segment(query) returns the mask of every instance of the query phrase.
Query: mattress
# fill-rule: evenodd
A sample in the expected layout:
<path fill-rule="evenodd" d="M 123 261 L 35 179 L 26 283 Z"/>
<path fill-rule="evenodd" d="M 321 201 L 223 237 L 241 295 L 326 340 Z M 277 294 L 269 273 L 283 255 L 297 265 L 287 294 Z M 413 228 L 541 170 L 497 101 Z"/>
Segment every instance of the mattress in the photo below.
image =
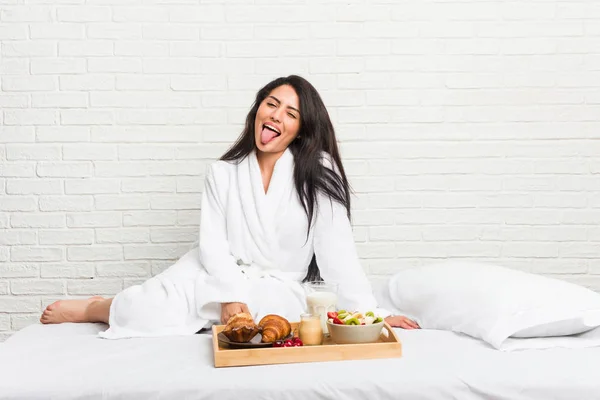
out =
<path fill-rule="evenodd" d="M 600 348 L 531 350 L 512 352 L 500 352 L 479 340 L 451 332 L 430 330 L 396 331 L 403 343 L 403 358 L 224 368 L 214 368 L 210 334 L 170 337 L 109 340 L 99 338 L 95 335 L 107 326 L 99 324 L 31 325 L 8 339 L 0 349 L 0 399 L 216 399 L 220 400 L 277 399 L 502 399 L 600 399 Z"/>

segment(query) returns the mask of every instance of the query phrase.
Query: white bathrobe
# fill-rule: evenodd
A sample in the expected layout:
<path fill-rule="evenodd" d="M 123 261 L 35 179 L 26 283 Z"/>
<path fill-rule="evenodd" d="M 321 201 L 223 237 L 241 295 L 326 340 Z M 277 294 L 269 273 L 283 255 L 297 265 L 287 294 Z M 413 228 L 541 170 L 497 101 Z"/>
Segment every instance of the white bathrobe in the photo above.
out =
<path fill-rule="evenodd" d="M 293 181 L 294 157 L 288 148 L 277 162 L 266 194 L 255 152 L 239 163 L 219 161 L 210 165 L 207 171 L 202 199 L 199 244 L 167 270 L 143 283 L 127 288 L 115 297 L 110 310 L 109 330 L 99 333 L 101 337 L 113 339 L 119 338 L 193 334 L 202 328 L 220 320 L 220 302 L 245 302 L 256 320 L 269 313 L 276 313 L 296 322 L 306 308 L 306 296 L 301 284 L 314 253 L 323 278 L 327 282 L 338 282 L 338 308 L 363 311 L 372 310 L 384 317 L 390 313 L 378 308 L 368 280 L 359 262 L 353 239 L 352 229 L 344 206 L 321 196 L 311 232 L 307 238 L 308 221 L 300 202 Z M 324 156 L 324 164 L 331 169 L 331 162 Z"/>

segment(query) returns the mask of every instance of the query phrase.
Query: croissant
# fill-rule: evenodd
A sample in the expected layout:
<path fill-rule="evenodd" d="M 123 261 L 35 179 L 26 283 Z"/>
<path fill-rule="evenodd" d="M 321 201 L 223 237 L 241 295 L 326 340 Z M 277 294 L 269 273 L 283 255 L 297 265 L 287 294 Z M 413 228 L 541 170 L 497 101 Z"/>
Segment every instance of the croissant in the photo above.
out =
<path fill-rule="evenodd" d="M 261 341 L 264 343 L 269 343 L 286 338 L 291 332 L 291 325 L 288 320 L 278 315 L 273 314 L 269 314 L 262 318 L 259 323 L 259 327 L 262 331 L 262 337 Z"/>
<path fill-rule="evenodd" d="M 233 342 L 244 343 L 249 342 L 260 330 L 259 326 L 256 325 L 252 317 L 249 313 L 239 313 L 232 316 L 228 321 L 222 332 L 227 338 Z"/>

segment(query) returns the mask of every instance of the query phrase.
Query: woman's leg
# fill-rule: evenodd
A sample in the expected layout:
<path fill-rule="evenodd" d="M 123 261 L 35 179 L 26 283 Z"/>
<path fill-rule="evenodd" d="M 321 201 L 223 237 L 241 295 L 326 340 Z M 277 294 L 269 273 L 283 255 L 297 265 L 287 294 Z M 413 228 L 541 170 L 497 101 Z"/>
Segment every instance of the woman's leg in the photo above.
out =
<path fill-rule="evenodd" d="M 207 322 L 197 316 L 196 308 L 195 291 L 196 282 L 200 274 L 206 274 L 199 261 L 198 248 L 191 250 L 183 256 L 171 267 L 141 284 L 128 287 L 122 291 L 113 311 L 121 316 L 120 323 L 116 323 L 112 330 L 107 331 L 112 338 L 129 336 L 133 332 L 140 334 L 175 331 L 178 324 L 184 329 L 196 332 Z M 95 296 L 88 299 L 76 300 L 60 300 L 49 305 L 41 316 L 40 321 L 45 324 L 69 322 L 101 322 L 108 323 L 113 298 L 105 299 L 99 296 Z"/>
<path fill-rule="evenodd" d="M 100 296 L 95 296 L 88 299 L 80 300 L 60 300 L 49 305 L 43 313 L 40 319 L 40 323 L 47 324 L 69 322 L 99 322 L 108 323 L 109 319 L 110 308 L 113 298 L 106 299 Z"/>

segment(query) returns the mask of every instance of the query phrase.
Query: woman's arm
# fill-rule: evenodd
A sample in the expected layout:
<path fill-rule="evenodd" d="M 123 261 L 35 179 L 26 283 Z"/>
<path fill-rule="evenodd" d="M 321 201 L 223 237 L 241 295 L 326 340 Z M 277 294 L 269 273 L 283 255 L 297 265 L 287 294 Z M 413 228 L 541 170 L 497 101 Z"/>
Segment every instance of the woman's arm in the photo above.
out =
<path fill-rule="evenodd" d="M 365 273 L 360 264 L 354 241 L 351 225 L 346 213 L 346 209 L 339 203 L 323 196 L 319 196 L 318 208 L 314 226 L 314 246 L 315 254 L 322 278 L 327 282 L 335 282 L 339 283 L 338 292 L 338 308 L 353 310 L 368 311 L 370 310 L 383 317 L 388 317 L 391 313 L 387 310 L 378 308 L 376 299 L 373 294 L 371 285 Z"/>
<path fill-rule="evenodd" d="M 418 329 L 419 325 L 407 317 L 401 316 L 393 316 L 388 310 L 377 307 L 377 302 L 373 294 L 370 283 L 360 264 L 356 250 L 350 222 L 347 216 L 345 208 L 337 202 L 321 197 L 314 228 L 314 246 L 316 258 L 322 277 L 326 282 L 335 282 L 339 283 L 338 294 L 338 309 L 356 310 L 365 312 L 370 310 L 379 316 L 383 317 L 390 326 L 406 329 Z"/>
<path fill-rule="evenodd" d="M 223 298 L 230 298 L 232 302 L 247 303 L 247 286 L 245 277 L 236 260 L 232 255 L 227 237 L 225 209 L 219 197 L 218 185 L 228 184 L 227 177 L 223 176 L 219 182 L 215 175 L 214 166 L 209 166 L 207 170 L 202 198 L 202 206 L 200 216 L 199 249 L 199 260 L 206 270 L 216 281 L 218 285 L 223 291 Z"/>

